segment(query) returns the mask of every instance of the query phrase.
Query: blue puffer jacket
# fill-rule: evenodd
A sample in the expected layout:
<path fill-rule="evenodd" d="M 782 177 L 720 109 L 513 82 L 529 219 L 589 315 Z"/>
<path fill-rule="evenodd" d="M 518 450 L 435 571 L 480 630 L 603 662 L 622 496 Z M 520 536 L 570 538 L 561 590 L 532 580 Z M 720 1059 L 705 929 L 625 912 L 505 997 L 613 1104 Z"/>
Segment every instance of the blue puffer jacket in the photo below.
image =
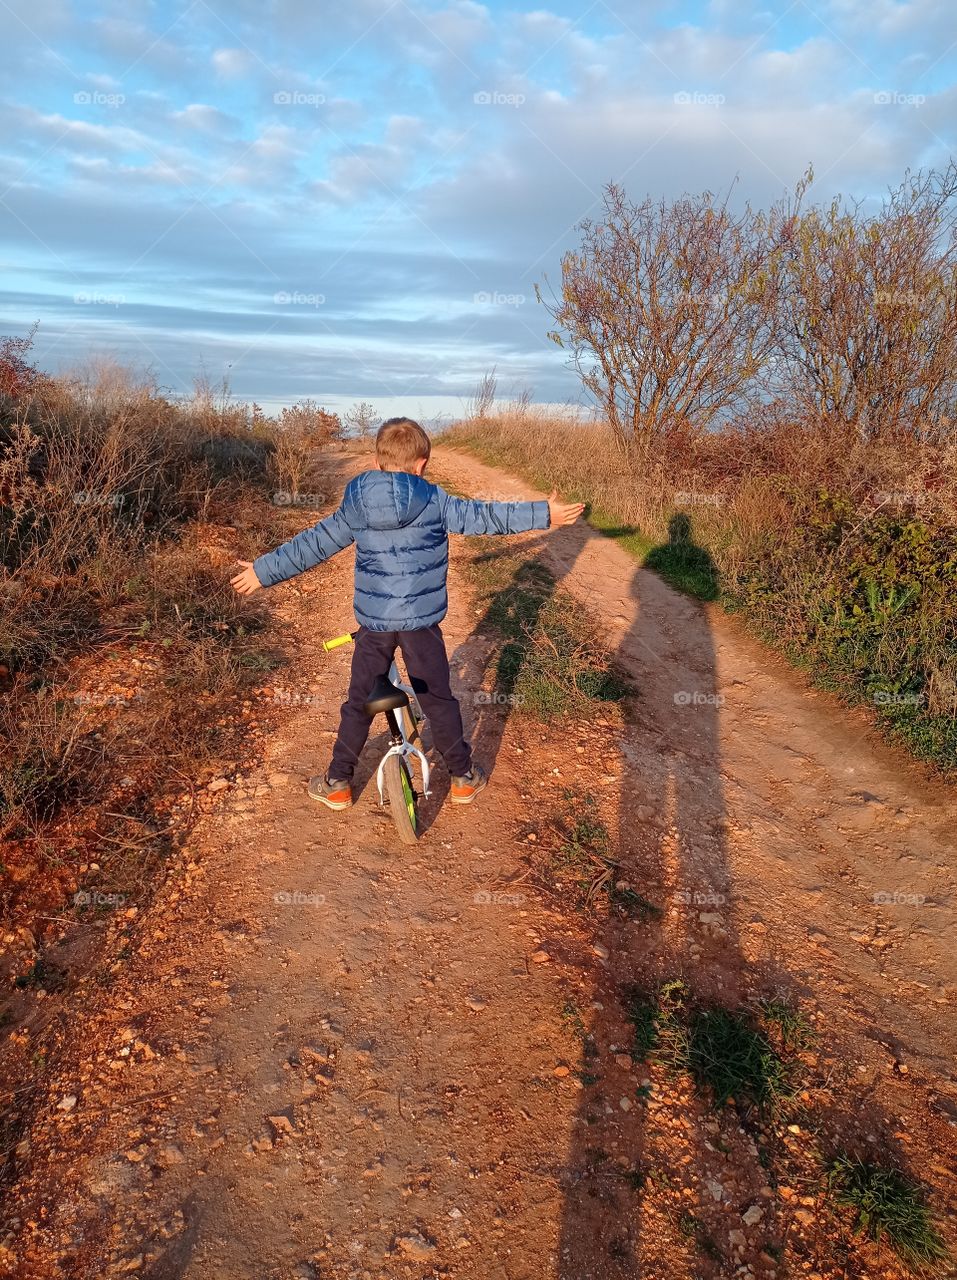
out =
<path fill-rule="evenodd" d="M 337 511 L 276 549 L 256 559 L 253 567 L 262 586 L 273 586 L 311 568 L 356 542 L 354 612 L 361 625 L 376 631 L 418 630 L 440 623 L 447 611 L 448 534 L 514 534 L 550 526 L 547 501 L 503 503 L 474 501 L 452 497 L 441 488 L 411 473 L 371 470 L 351 479 Z"/>

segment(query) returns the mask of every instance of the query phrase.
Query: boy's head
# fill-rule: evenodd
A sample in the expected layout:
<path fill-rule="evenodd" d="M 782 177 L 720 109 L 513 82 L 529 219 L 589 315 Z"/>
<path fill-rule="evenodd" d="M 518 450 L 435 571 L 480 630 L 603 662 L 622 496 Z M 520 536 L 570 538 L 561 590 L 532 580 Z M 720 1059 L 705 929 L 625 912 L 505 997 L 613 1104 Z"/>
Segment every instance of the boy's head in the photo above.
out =
<path fill-rule="evenodd" d="M 376 436 L 376 462 L 381 471 L 403 471 L 421 476 L 430 457 L 431 443 L 428 435 L 418 423 L 406 417 L 396 417 L 383 422 Z"/>

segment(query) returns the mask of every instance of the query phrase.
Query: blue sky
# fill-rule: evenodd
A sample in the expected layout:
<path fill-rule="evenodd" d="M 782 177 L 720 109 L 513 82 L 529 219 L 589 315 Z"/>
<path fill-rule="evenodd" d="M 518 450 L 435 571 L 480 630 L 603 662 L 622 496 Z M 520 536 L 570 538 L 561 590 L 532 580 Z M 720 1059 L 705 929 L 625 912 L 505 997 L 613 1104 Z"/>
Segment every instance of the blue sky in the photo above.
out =
<path fill-rule="evenodd" d="M 738 0 L 556 0 L 541 7 L 459 0 L 183 0 L 173 3 L 145 0 L 0 0 L 3 41 L 0 50 L 0 332 L 21 332 L 38 320 L 37 361 L 50 370 L 70 369 L 105 354 L 152 372 L 168 391 L 186 392 L 202 367 L 215 380 L 228 373 L 234 392 L 271 408 L 309 396 L 338 409 L 365 398 L 384 412 L 455 413 L 486 368 L 496 365 L 503 394 L 528 388 L 537 402 L 578 402 L 578 383 L 546 336 L 548 316 L 535 299 L 535 282 L 559 280 L 561 253 L 576 243 L 576 223 L 598 209 L 602 184 L 618 180 L 635 199 L 726 187 L 737 177 L 736 197 L 763 204 L 778 199 L 813 162 L 816 200 L 838 191 L 873 198 L 911 167 L 943 162 L 957 147 L 957 6 L 944 0 L 820 0 L 763 6 Z"/>

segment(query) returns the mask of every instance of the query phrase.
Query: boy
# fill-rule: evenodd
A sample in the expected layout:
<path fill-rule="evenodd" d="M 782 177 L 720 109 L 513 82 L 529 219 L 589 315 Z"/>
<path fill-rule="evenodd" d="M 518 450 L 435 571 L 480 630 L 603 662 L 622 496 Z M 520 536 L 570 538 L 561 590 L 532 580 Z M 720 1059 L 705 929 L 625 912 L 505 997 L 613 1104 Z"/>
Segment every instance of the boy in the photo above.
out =
<path fill-rule="evenodd" d="M 333 810 L 352 806 L 351 778 L 372 723 L 363 708 L 377 677 L 388 672 L 397 646 L 401 649 L 409 677 L 431 728 L 432 739 L 451 773 L 451 803 L 468 805 L 487 784 L 486 774 L 473 760 L 465 738 L 459 706 L 450 688 L 449 664 L 439 624 L 447 612 L 448 534 L 510 534 L 574 523 L 583 510 L 583 503 L 560 504 L 554 491 L 547 502 L 484 503 L 452 497 L 423 478 L 432 446 L 422 426 L 406 417 L 384 421 L 376 437 L 376 468 L 351 479 L 337 511 L 273 551 L 251 562 L 239 561 L 242 569 L 230 582 L 242 596 L 278 584 L 318 564 L 356 542 L 354 611 L 360 625 L 355 641 L 349 689 L 328 773 L 310 780 L 309 795 Z"/>

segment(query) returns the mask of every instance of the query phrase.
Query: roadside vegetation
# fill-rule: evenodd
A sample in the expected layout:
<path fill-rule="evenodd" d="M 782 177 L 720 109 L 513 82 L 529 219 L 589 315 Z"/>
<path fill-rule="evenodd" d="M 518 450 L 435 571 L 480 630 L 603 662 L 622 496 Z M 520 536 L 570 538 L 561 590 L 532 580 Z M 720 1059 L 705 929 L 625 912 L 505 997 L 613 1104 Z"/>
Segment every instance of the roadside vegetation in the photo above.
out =
<path fill-rule="evenodd" d="M 13 947 L 15 979 L 31 964 L 32 942 L 57 928 L 55 915 L 67 901 L 75 918 L 94 919 L 145 897 L 152 874 L 174 843 L 172 808 L 176 795 L 201 793 L 214 777 L 235 768 L 254 746 L 240 713 L 243 698 L 281 658 L 281 637 L 262 615 L 241 606 L 229 586 L 229 565 L 280 539 L 291 521 L 302 523 L 301 509 L 322 503 L 321 481 L 312 470 L 316 448 L 339 438 L 340 421 L 309 402 L 286 411 L 277 422 L 202 382 L 187 401 L 171 401 L 151 383 L 107 362 L 63 379 L 46 378 L 31 366 L 29 338 L 0 341 L 0 821 L 0 914 L 7 930 L 27 944 Z"/>
<path fill-rule="evenodd" d="M 548 489 L 553 485 L 587 502 L 589 522 L 681 590 L 737 611 L 825 687 L 871 709 L 888 732 L 943 769 L 957 769 L 957 450 L 957 165 L 940 172 L 912 175 L 872 214 L 841 200 L 821 209 L 807 205 L 810 174 L 790 200 L 769 211 L 732 212 L 708 193 L 669 203 L 632 203 L 619 188 L 609 187 L 601 220 L 583 224 L 581 248 L 565 256 L 560 293 L 543 299 L 554 323 L 552 336 L 569 355 L 597 409 L 594 421 L 497 400 L 494 375 L 487 376 L 470 406 L 470 415 L 443 438 Z"/>

